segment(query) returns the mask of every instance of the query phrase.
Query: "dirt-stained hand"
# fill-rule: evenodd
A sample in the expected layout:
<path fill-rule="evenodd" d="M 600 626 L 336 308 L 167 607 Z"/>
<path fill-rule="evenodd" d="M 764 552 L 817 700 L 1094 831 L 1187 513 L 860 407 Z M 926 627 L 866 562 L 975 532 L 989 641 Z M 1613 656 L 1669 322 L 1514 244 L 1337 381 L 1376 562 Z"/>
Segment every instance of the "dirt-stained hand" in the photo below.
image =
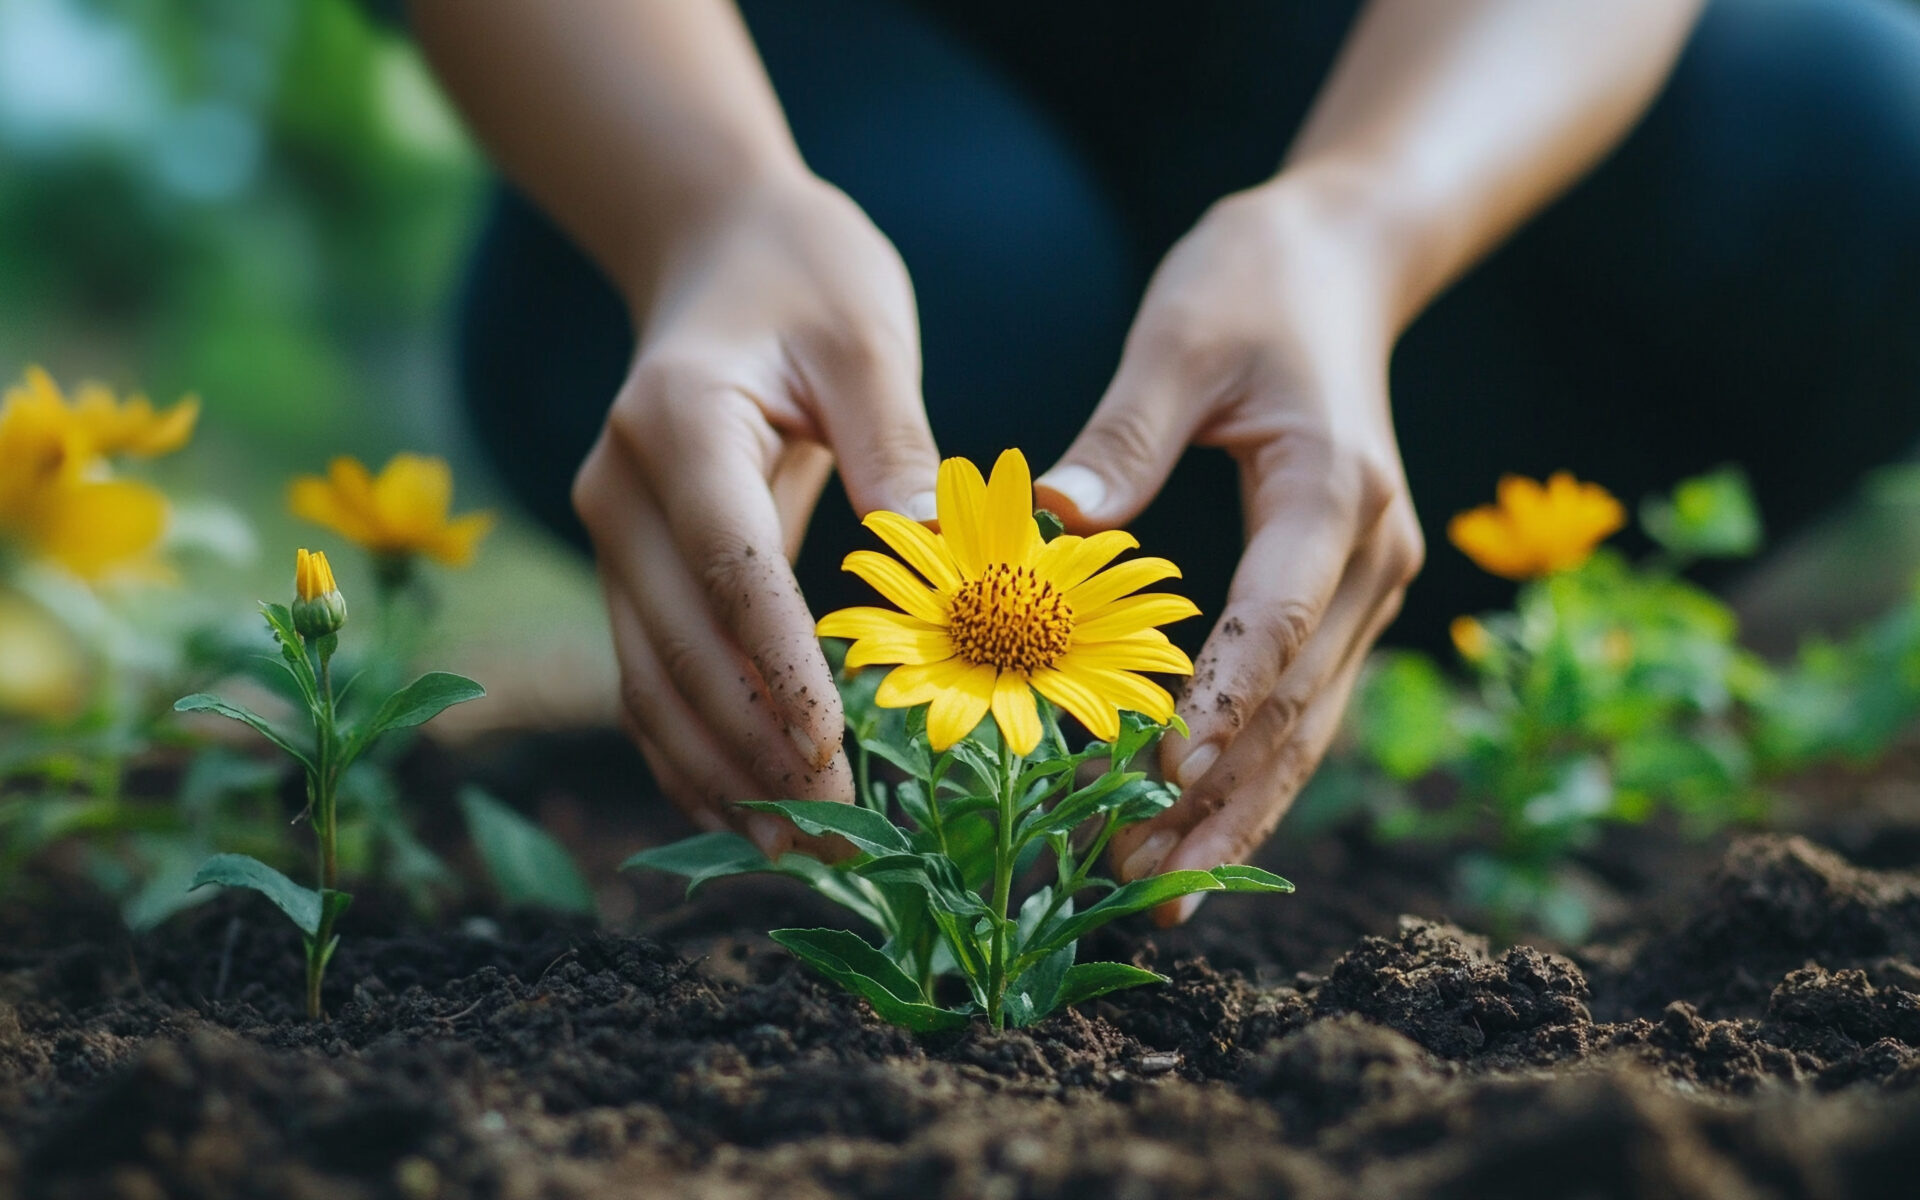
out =
<path fill-rule="evenodd" d="M 620 669 L 625 720 L 672 802 L 702 829 L 737 828 L 774 856 L 795 843 L 796 831 L 780 818 L 737 810 L 732 802 L 760 798 L 852 799 L 851 776 L 841 747 L 843 712 L 790 563 L 831 467 L 838 464 L 855 507 L 930 514 L 938 460 L 920 396 L 918 334 L 911 286 L 898 254 L 855 205 L 835 189 L 811 179 L 745 194 L 675 246 L 646 311 L 636 314 L 642 336 L 632 368 L 574 485 L 574 503 L 595 544 Z"/>
<path fill-rule="evenodd" d="M 1248 542 L 1180 708 L 1193 736 L 1164 742 L 1161 765 L 1184 792 L 1173 808 L 1116 836 L 1111 854 L 1121 879 L 1245 860 L 1272 831 L 1332 739 L 1367 649 L 1393 617 L 1423 555 L 1422 539 L 1398 455 L 1387 402 L 1388 315 L 1362 252 L 1341 235 L 1337 211 L 1278 182 L 1222 200 L 1169 254 L 1148 289 L 1113 382 L 1080 437 L 1037 485 L 1042 504 L 1058 508 L 1076 533 L 1125 525 L 1147 504 L 1190 444 L 1225 448 L 1238 466 Z M 1155 912 L 1163 925 L 1186 920 L 1198 898 L 1189 896 Z"/>

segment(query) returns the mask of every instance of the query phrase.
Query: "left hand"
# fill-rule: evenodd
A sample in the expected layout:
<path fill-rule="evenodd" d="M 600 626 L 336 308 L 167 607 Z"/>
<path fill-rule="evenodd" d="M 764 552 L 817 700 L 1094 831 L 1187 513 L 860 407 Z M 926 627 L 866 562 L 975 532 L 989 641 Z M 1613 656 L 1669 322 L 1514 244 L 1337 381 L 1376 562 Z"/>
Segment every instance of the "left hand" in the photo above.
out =
<path fill-rule="evenodd" d="M 1403 591 L 1422 563 L 1423 543 L 1392 430 L 1386 383 L 1393 317 L 1381 247 L 1331 196 L 1285 176 L 1220 202 L 1174 247 L 1156 273 L 1129 336 L 1117 374 L 1088 424 L 1060 461 L 1037 482 L 1038 498 L 1078 533 L 1125 525 L 1145 507 L 1189 445 L 1224 447 L 1238 464 L 1247 541 L 1223 610 L 1205 645 L 1180 708 L 1193 736 L 1162 742 L 1162 766 L 1184 791 L 1174 807 L 1115 836 L 1111 858 L 1123 882 L 1160 872 L 1243 861 L 1269 836 L 1320 759 L 1336 730 L 1367 650 L 1398 611 Z M 1199 899 L 1194 895 L 1155 911 L 1163 926 L 1185 920 Z"/>

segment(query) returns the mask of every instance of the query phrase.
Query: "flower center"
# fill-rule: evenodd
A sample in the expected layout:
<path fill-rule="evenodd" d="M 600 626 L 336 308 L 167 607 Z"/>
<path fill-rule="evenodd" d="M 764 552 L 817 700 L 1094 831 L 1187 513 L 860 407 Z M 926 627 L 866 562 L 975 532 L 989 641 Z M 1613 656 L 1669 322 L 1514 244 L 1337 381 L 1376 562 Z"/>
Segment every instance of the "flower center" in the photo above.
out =
<path fill-rule="evenodd" d="M 1050 583 L 1037 577 L 1031 568 L 994 563 L 980 577 L 964 584 L 954 596 L 949 612 L 949 634 L 959 656 L 970 663 L 1026 673 L 1051 666 L 1065 653 L 1073 626 L 1073 613 L 1064 596 Z"/>

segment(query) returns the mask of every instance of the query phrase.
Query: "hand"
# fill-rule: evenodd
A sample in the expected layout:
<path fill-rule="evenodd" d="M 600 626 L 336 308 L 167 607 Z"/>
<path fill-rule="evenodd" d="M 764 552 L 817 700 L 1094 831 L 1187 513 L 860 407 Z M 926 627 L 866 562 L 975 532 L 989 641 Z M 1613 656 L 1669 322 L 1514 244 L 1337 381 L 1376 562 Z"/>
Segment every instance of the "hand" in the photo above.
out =
<path fill-rule="evenodd" d="M 780 817 L 737 810 L 731 802 L 758 798 L 853 799 L 852 778 L 842 749 L 843 711 L 790 565 L 808 518 L 835 460 L 859 512 L 882 507 L 930 517 L 938 460 L 920 396 L 917 324 L 910 282 L 894 248 L 845 195 L 810 177 L 760 185 L 673 242 L 648 296 L 634 304 L 642 336 L 630 374 L 574 484 L 574 503 L 594 542 L 620 667 L 625 721 L 669 798 L 701 829 L 738 828 L 774 858 L 795 843 L 796 831 Z"/>
<path fill-rule="evenodd" d="M 1222 201 L 1169 253 L 1148 289 L 1113 381 L 1082 434 L 1038 484 L 1041 504 L 1057 509 L 1076 533 L 1125 525 L 1149 502 L 1189 444 L 1224 447 L 1238 465 L 1248 540 L 1224 608 L 1201 653 L 1180 710 L 1193 736 L 1162 743 L 1162 766 L 1184 791 L 1172 808 L 1115 836 L 1112 857 L 1120 879 L 1245 860 L 1272 831 L 1329 745 L 1369 646 L 1397 612 L 1404 588 L 1422 564 L 1422 540 L 1393 435 L 1385 381 L 1392 313 L 1365 232 L 1345 225 L 1335 204 L 1281 179 Z M 1186 920 L 1198 898 L 1188 897 L 1155 911 L 1162 925 Z"/>

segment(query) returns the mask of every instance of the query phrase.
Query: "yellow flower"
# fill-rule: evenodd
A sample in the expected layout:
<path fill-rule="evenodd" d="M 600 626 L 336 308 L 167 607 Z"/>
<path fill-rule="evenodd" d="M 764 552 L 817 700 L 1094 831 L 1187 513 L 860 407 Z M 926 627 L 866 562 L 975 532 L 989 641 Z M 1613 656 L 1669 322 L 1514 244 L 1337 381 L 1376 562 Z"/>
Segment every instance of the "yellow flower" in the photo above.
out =
<path fill-rule="evenodd" d="M 1600 485 L 1580 482 L 1567 472 L 1556 472 L 1544 485 L 1513 474 L 1500 479 L 1496 504 L 1481 506 L 1455 515 L 1448 527 L 1449 540 L 1485 571 L 1513 580 L 1531 579 L 1575 567 L 1586 561 L 1600 542 L 1623 526 L 1626 513 L 1621 503 Z"/>
<path fill-rule="evenodd" d="M 50 376 L 38 366 L 29 366 L 21 383 L 8 391 L 7 400 L 60 408 L 85 440 L 85 454 L 103 456 L 126 454 L 149 458 L 178 450 L 191 438 L 201 406 L 197 398 L 186 397 L 164 413 L 156 411 L 150 400 L 142 395 L 131 396 L 123 403 L 117 400 L 111 390 L 98 383 L 84 383 L 70 404 Z"/>
<path fill-rule="evenodd" d="M 874 512 L 863 522 L 915 570 L 875 551 L 855 551 L 843 563 L 905 612 L 862 606 L 831 612 L 818 623 L 819 636 L 854 638 L 845 665 L 898 664 L 880 684 L 876 700 L 886 708 L 928 704 L 927 731 L 934 750 L 944 750 L 968 734 L 990 711 L 1009 747 L 1023 756 L 1035 749 L 1042 735 L 1033 690 L 1078 718 L 1099 739 L 1117 737 L 1119 709 L 1133 710 L 1164 723 L 1175 713 L 1170 694 L 1134 671 L 1191 674 L 1192 662 L 1154 626 L 1198 615 L 1191 601 L 1172 594 L 1131 594 L 1146 584 L 1181 574 L 1173 562 L 1143 557 L 1101 571 L 1118 554 L 1139 544 L 1120 530 L 1043 541 L 1035 520 L 1029 467 L 1020 452 L 1009 449 L 996 462 L 990 483 L 964 458 L 944 461 L 937 482 L 938 534 L 896 512 Z"/>
<path fill-rule="evenodd" d="M 405 453 L 394 456 L 375 478 L 359 460 L 343 456 L 331 461 L 328 477 L 301 476 L 289 485 L 289 506 L 295 515 L 330 529 L 378 555 L 425 554 L 450 566 L 464 566 L 472 560 L 477 545 L 496 520 L 491 512 L 477 511 L 449 519 L 452 490 L 451 470 L 442 458 Z"/>
<path fill-rule="evenodd" d="M 1478 662 L 1485 658 L 1491 648 L 1491 638 L 1485 626 L 1476 618 L 1469 616 L 1458 616 L 1450 623 L 1449 631 L 1453 644 L 1463 659 L 1469 662 Z"/>
<path fill-rule="evenodd" d="M 339 590 L 325 552 L 299 548 L 296 558 L 296 597 L 291 613 L 296 630 L 304 638 L 320 638 L 337 632 L 345 624 L 347 613 L 345 598 Z"/>
<path fill-rule="evenodd" d="M 21 544 L 29 554 L 55 562 L 82 578 L 93 579 L 118 569 L 140 564 L 158 542 L 165 528 L 166 501 L 159 491 L 137 482 L 99 478 L 87 435 L 55 392 L 35 385 L 30 371 L 28 387 L 11 389 L 0 403 L 0 535 Z"/>

